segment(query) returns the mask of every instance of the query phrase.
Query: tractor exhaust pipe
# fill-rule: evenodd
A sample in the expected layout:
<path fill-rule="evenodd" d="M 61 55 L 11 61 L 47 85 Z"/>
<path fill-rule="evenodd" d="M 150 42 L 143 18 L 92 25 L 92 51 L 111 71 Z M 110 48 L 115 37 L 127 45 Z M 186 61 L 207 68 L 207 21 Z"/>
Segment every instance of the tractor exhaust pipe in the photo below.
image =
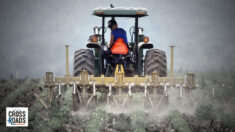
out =
<path fill-rule="evenodd" d="M 65 45 L 66 49 L 66 72 L 65 76 L 67 77 L 70 76 L 69 73 L 69 55 L 68 51 L 69 45 Z"/>
<path fill-rule="evenodd" d="M 174 57 L 173 53 L 174 55 L 173 50 L 175 46 L 171 45 L 173 46 L 169 46 L 171 47 L 171 64 L 170 73 L 170 77 L 173 77 L 173 55 Z"/>

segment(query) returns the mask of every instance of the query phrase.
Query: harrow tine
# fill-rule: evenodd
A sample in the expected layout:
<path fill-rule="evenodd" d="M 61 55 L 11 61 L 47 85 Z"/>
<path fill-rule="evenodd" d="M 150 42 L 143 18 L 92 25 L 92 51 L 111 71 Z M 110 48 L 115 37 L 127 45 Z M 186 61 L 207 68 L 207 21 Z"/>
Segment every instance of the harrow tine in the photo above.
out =
<path fill-rule="evenodd" d="M 110 98 L 112 94 L 112 84 L 110 82 L 108 86 L 109 88 L 109 92 L 107 96 L 107 105 L 110 105 Z"/>
<path fill-rule="evenodd" d="M 78 88 L 76 88 L 77 94 L 79 98 L 81 104 L 83 104 L 82 99 L 78 90 Z"/>
<path fill-rule="evenodd" d="M 109 91 L 108 96 L 111 96 L 112 92 L 112 84 L 110 82 L 109 87 Z"/>
<path fill-rule="evenodd" d="M 61 94 L 61 85 L 60 81 L 58 85 L 59 89 L 59 97 Z"/>
<path fill-rule="evenodd" d="M 129 83 L 128 86 L 128 95 L 131 96 L 132 95 L 131 90 L 131 83 Z"/>
<path fill-rule="evenodd" d="M 95 95 L 92 95 L 89 99 L 86 105 L 86 109 L 87 108 L 91 101 Z"/>
<path fill-rule="evenodd" d="M 73 88 L 73 94 L 76 94 L 76 81 L 74 79 Z"/>
<path fill-rule="evenodd" d="M 128 83 L 128 92 L 125 98 L 123 103 L 123 107 L 124 107 L 127 101 L 128 97 L 132 95 L 131 90 L 131 83 Z"/>
<path fill-rule="evenodd" d="M 76 93 L 76 82 L 74 79 L 73 84 L 73 93 L 72 93 L 73 107 L 72 105 L 73 111 L 74 111 L 78 110 L 79 106 L 78 105 L 78 99 Z"/>
<path fill-rule="evenodd" d="M 158 109 L 161 104 L 164 97 L 165 96 L 167 96 L 167 85 L 170 85 L 166 83 L 164 83 L 164 92 L 162 96 L 161 94 L 161 97 L 157 105 L 156 110 Z"/>
<path fill-rule="evenodd" d="M 127 94 L 122 105 L 123 105 L 123 108 L 125 106 L 128 96 L 128 94 Z"/>
<path fill-rule="evenodd" d="M 34 95 L 44 107 L 47 111 L 48 109 L 48 107 L 45 102 L 41 99 L 39 97 L 35 92 Z"/>
<path fill-rule="evenodd" d="M 60 104 L 61 104 L 61 103 L 63 99 L 63 97 L 61 93 L 61 82 L 59 82 L 58 85 L 58 90 L 57 103 Z"/>
<path fill-rule="evenodd" d="M 161 97 L 157 105 L 156 110 L 158 109 L 162 101 L 164 95 L 161 95 Z"/>
<path fill-rule="evenodd" d="M 167 85 L 168 84 L 164 83 L 164 95 L 166 95 L 167 89 Z"/>
<path fill-rule="evenodd" d="M 116 106 L 117 104 L 117 102 L 112 93 L 112 85 L 113 84 L 109 83 L 109 92 L 107 96 L 107 105 L 110 105 L 111 103 L 111 98 L 112 100 L 115 104 Z"/>
<path fill-rule="evenodd" d="M 144 97 L 147 97 L 147 84 L 145 82 L 144 87 Z"/>
<path fill-rule="evenodd" d="M 153 105 L 152 100 L 148 91 L 147 92 L 148 98 L 151 106 L 153 109 Z"/>
<path fill-rule="evenodd" d="M 143 106 L 145 106 L 145 99 L 147 96 L 147 85 L 148 84 L 144 83 L 144 93 L 143 102 Z"/>
<path fill-rule="evenodd" d="M 145 98 L 148 98 L 149 102 L 152 108 L 153 106 L 152 100 L 149 93 L 147 89 L 147 83 L 144 83 L 144 96 L 143 105 L 145 105 Z"/>
<path fill-rule="evenodd" d="M 86 109 L 87 108 L 91 101 L 96 95 L 96 86 L 95 88 L 96 84 L 95 86 L 95 81 L 92 82 L 93 93 L 89 99 L 86 105 Z"/>
<path fill-rule="evenodd" d="M 93 80 L 92 87 L 93 85 L 93 94 L 95 97 L 96 93 L 96 86 L 95 88 L 96 84 Z"/>
<path fill-rule="evenodd" d="M 179 95 L 181 100 L 183 97 L 183 88 L 181 83 L 180 85 L 180 94 Z"/>

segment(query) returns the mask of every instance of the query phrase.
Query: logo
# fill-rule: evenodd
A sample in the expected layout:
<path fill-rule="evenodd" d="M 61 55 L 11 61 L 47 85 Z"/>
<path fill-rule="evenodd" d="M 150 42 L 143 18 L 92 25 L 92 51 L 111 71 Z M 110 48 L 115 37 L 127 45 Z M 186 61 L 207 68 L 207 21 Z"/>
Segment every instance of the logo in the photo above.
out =
<path fill-rule="evenodd" d="M 9 127 L 27 127 L 28 125 L 28 108 L 26 107 L 7 107 L 6 110 L 6 126 Z"/>

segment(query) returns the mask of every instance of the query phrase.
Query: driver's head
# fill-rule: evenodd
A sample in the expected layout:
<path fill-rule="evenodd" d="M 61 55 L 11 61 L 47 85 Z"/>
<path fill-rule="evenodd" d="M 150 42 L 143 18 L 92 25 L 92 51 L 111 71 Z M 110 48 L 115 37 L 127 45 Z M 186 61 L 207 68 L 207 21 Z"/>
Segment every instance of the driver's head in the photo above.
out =
<path fill-rule="evenodd" d="M 117 28 L 117 22 L 113 19 L 112 19 L 108 21 L 108 28 L 111 28 L 109 29 L 113 30 Z"/>

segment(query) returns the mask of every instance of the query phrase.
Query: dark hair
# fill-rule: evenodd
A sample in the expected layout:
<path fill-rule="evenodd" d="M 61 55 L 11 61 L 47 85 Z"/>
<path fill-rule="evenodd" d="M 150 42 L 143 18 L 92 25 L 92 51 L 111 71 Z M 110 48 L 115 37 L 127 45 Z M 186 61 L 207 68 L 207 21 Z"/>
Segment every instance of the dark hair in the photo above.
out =
<path fill-rule="evenodd" d="M 108 21 L 108 26 L 110 29 L 113 25 L 117 25 L 117 22 L 113 19 L 112 19 Z"/>

